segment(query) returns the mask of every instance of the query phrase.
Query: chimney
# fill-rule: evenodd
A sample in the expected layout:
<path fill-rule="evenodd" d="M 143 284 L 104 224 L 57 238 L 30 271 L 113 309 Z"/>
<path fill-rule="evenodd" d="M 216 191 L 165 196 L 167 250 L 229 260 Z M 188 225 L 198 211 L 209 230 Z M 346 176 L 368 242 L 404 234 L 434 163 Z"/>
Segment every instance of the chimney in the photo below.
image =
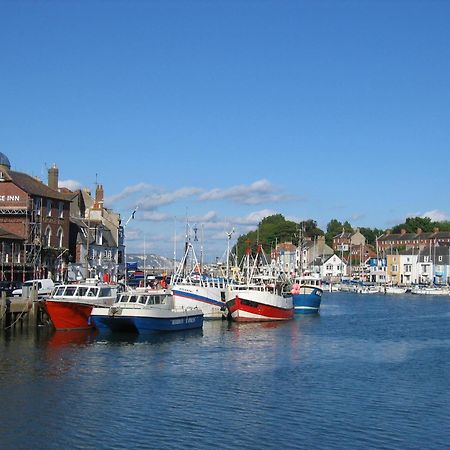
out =
<path fill-rule="evenodd" d="M 59 171 L 55 163 L 54 163 L 51 168 L 48 169 L 48 187 L 57 191 L 58 189 L 58 181 Z"/>
<path fill-rule="evenodd" d="M 422 233 L 422 229 L 421 228 L 417 228 L 416 232 L 417 234 L 421 234 Z"/>
<path fill-rule="evenodd" d="M 405 235 L 406 233 L 406 229 L 401 229 L 401 235 Z"/>
<path fill-rule="evenodd" d="M 94 205 L 93 204 L 93 209 L 99 209 L 99 210 L 103 209 L 103 200 L 104 196 L 103 187 L 102 185 L 97 185 L 96 189 Z"/>

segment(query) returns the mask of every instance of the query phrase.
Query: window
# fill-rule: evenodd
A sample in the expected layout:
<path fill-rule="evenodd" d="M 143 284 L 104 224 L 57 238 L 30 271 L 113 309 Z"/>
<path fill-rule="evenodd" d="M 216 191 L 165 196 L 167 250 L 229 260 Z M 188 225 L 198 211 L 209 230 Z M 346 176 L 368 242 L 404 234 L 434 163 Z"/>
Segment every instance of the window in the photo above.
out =
<path fill-rule="evenodd" d="M 49 199 L 47 199 L 47 216 L 50 217 L 51 217 L 52 213 L 52 201 Z"/>
<path fill-rule="evenodd" d="M 103 230 L 100 228 L 98 228 L 97 233 L 97 244 L 99 245 L 103 245 Z"/>
<path fill-rule="evenodd" d="M 47 226 L 45 233 L 45 237 L 44 244 L 45 246 L 50 247 L 51 245 L 51 230 L 50 226 Z"/>
<path fill-rule="evenodd" d="M 82 286 L 81 285 L 78 289 L 77 295 L 80 296 L 86 296 L 88 289 L 87 287 Z"/>
<path fill-rule="evenodd" d="M 60 248 L 63 247 L 63 230 L 60 226 L 57 233 L 58 245 Z"/>
<path fill-rule="evenodd" d="M 58 206 L 58 210 L 59 218 L 63 218 L 64 214 L 64 204 L 63 202 L 59 202 Z"/>
<path fill-rule="evenodd" d="M 35 212 L 37 216 L 40 216 L 41 214 L 41 207 L 42 205 L 41 200 L 40 198 L 36 198 L 35 203 Z"/>

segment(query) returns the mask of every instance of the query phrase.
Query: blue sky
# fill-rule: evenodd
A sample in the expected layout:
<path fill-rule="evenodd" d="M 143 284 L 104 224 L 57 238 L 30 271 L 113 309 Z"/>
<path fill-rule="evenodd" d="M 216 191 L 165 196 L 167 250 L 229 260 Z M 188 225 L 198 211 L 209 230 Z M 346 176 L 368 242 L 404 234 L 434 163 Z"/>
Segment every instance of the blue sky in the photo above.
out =
<path fill-rule="evenodd" d="M 202 231 L 205 257 L 211 259 L 224 253 L 227 229 L 236 228 L 235 237 L 254 228 L 263 217 L 277 212 L 292 220 L 315 219 L 322 228 L 333 218 L 359 226 L 386 228 L 413 215 L 427 215 L 440 220 L 449 218 L 450 74 L 450 2 L 426 0 L 240 1 L 0 1 L 0 150 L 10 158 L 13 168 L 46 179 L 48 167 L 55 162 L 66 186 L 95 188 L 96 180 L 105 187 L 106 205 L 121 213 L 124 222 L 138 204 L 138 211 L 127 227 L 128 251 L 146 251 L 172 257 L 174 234 L 182 242 L 186 217 Z"/>

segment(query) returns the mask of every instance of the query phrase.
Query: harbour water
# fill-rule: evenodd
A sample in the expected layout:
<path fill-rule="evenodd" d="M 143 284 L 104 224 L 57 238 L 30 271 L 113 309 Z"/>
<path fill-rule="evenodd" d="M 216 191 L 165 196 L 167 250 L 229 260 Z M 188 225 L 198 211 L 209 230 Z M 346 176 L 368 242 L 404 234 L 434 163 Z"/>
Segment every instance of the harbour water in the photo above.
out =
<path fill-rule="evenodd" d="M 143 338 L 132 335 L 113 336 L 82 332 L 24 331 L 16 330 L 0 337 L 0 378 L 1 382 L 0 445 L 1 449 L 131 449 L 426 449 L 450 448 L 450 297 L 333 293 L 324 293 L 320 316 L 304 316 L 285 323 L 236 324 L 218 321 L 206 322 L 202 330 Z"/>

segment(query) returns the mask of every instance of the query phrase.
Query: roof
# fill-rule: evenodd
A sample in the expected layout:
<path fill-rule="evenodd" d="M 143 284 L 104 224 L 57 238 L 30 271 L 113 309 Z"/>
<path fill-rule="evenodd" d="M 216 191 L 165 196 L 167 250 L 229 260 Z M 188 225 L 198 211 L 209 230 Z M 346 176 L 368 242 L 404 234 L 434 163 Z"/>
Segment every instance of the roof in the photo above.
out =
<path fill-rule="evenodd" d="M 350 238 L 355 234 L 357 233 L 353 232 L 341 232 L 333 237 L 333 239 L 344 238 Z"/>
<path fill-rule="evenodd" d="M 399 233 L 383 235 L 378 238 L 378 242 L 402 241 L 407 242 L 407 241 L 420 240 L 425 241 L 423 240 L 438 239 L 450 239 L 450 232 L 446 231 L 440 231 L 438 232 L 432 232 L 410 233 L 405 233 L 403 234 Z"/>
<path fill-rule="evenodd" d="M 0 239 L 7 240 L 23 240 L 25 239 L 8 231 L 2 228 L 0 228 Z"/>
<path fill-rule="evenodd" d="M 281 251 L 294 252 L 298 249 L 297 248 L 292 242 L 283 242 L 285 243 L 278 244 L 276 248 L 277 251 Z"/>
<path fill-rule="evenodd" d="M 68 201 L 67 196 L 63 195 L 58 191 L 51 188 L 35 178 L 27 174 L 9 170 L 8 174 L 11 181 L 23 190 L 29 194 L 37 196 L 61 200 Z"/>

